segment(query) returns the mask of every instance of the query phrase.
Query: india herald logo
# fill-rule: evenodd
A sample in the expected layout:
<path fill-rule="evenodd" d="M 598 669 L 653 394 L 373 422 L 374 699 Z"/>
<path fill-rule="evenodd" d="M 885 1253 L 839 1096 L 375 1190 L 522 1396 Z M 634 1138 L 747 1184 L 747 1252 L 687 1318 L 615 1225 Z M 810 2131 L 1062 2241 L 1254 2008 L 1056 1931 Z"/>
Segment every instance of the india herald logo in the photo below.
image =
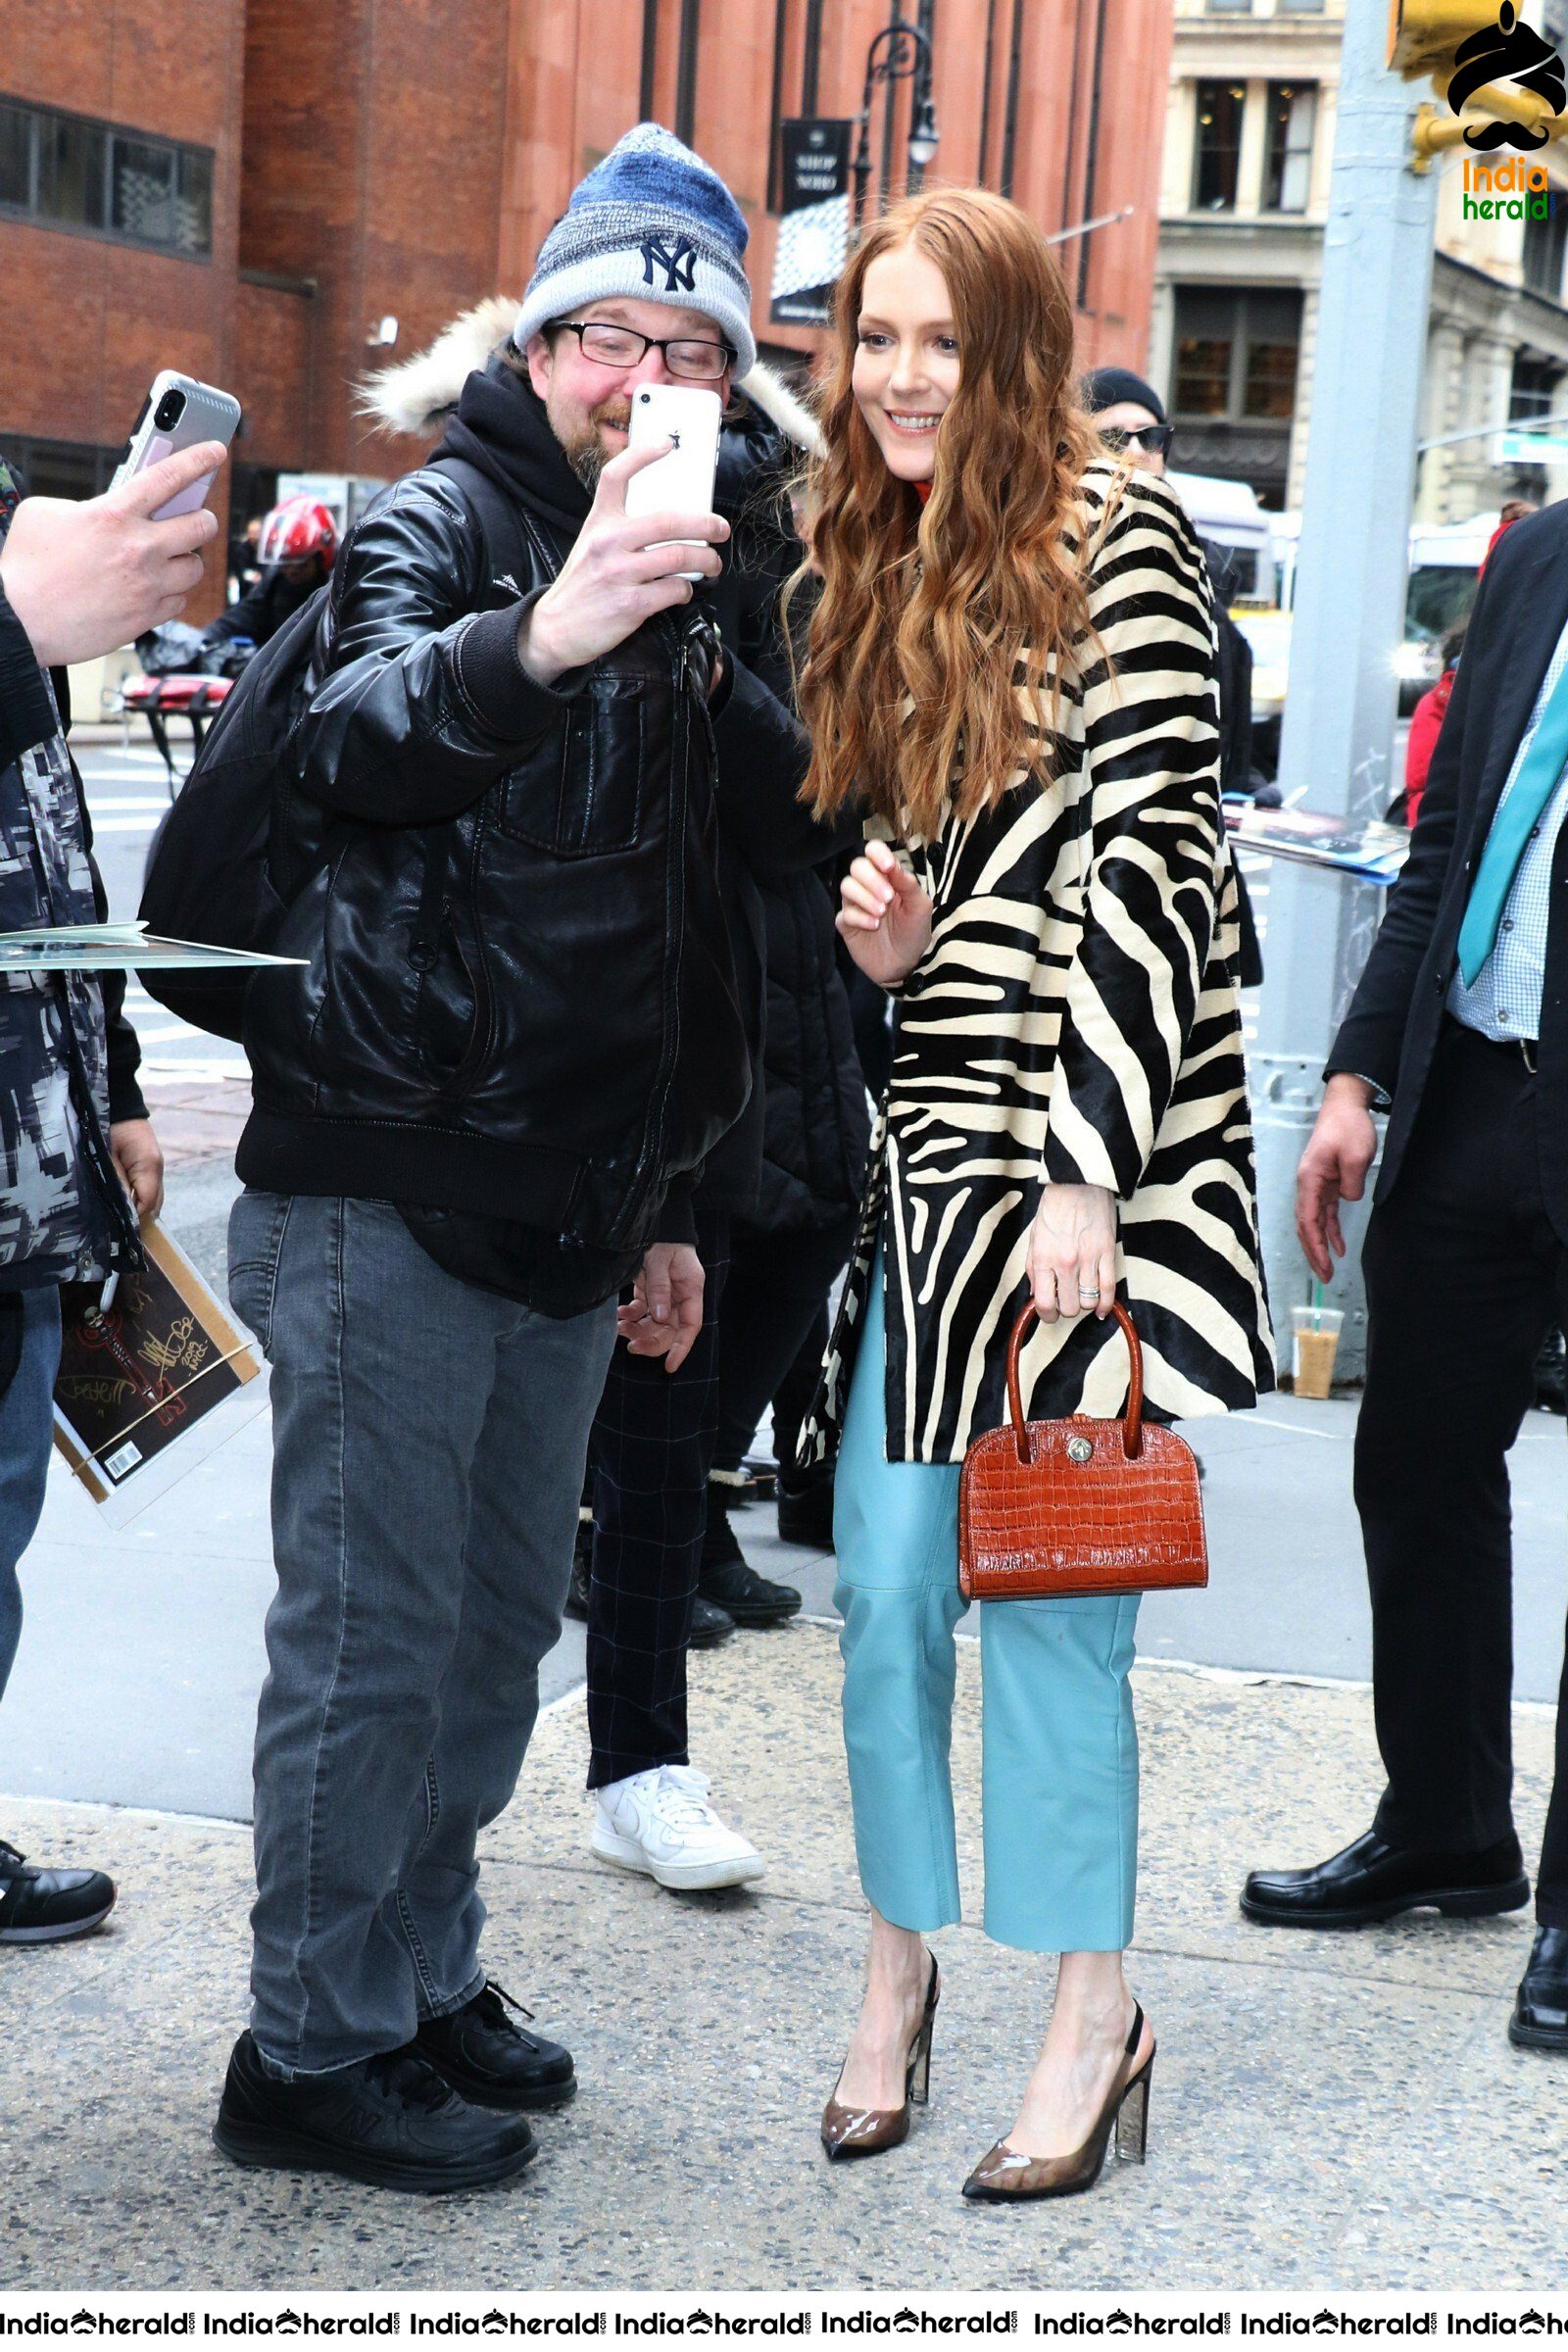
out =
<path fill-rule="evenodd" d="M 671 241 L 660 234 L 644 239 L 641 249 L 645 264 L 644 282 L 654 286 L 656 266 L 665 271 L 664 292 L 694 291 L 697 250 L 689 239 L 678 235 Z"/>
<path fill-rule="evenodd" d="M 1567 93 L 1563 61 L 1554 47 L 1519 19 L 1512 0 L 1502 0 L 1497 21 L 1466 38 L 1454 51 L 1455 69 L 1446 90 L 1447 105 L 1457 115 L 1470 96 L 1490 84 L 1509 82 L 1538 96 L 1556 113 L 1562 111 Z M 1465 127 L 1465 144 L 1474 151 L 1489 152 L 1505 145 L 1527 153 L 1545 145 L 1549 132 L 1543 126 L 1533 128 L 1511 121 L 1494 121 Z"/>

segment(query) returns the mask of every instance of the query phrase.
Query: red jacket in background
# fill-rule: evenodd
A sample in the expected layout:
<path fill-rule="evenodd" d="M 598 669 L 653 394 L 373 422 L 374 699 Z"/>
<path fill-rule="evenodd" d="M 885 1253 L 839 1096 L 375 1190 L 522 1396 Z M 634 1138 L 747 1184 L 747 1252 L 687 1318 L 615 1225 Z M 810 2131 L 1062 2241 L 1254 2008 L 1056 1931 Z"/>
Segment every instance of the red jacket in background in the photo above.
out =
<path fill-rule="evenodd" d="M 1412 714 L 1406 748 L 1404 821 L 1413 828 L 1417 819 L 1430 766 L 1453 686 L 1455 671 L 1450 668 L 1444 672 L 1437 684 L 1420 698 Z"/>

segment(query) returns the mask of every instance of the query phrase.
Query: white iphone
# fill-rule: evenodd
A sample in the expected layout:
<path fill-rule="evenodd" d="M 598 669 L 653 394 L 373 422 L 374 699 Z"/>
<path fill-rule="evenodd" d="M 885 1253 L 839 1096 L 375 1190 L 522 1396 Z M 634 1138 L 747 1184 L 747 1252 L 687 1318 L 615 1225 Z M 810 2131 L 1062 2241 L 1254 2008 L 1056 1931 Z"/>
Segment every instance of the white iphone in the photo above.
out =
<path fill-rule="evenodd" d="M 240 403 L 233 395 L 175 370 L 163 370 L 156 376 L 133 426 L 110 487 L 117 486 L 172 455 L 206 441 L 231 442 L 242 413 Z M 153 520 L 192 512 L 204 504 L 214 476 L 209 472 L 157 510 Z"/>
<path fill-rule="evenodd" d="M 665 457 L 645 467 L 626 484 L 625 510 L 633 517 L 662 512 L 706 516 L 711 514 L 722 405 L 718 393 L 691 385 L 659 384 L 642 386 L 633 394 L 628 438 L 630 448 L 643 448 L 668 440 L 674 444 Z M 697 581 L 708 575 L 688 571 L 679 575 Z"/>

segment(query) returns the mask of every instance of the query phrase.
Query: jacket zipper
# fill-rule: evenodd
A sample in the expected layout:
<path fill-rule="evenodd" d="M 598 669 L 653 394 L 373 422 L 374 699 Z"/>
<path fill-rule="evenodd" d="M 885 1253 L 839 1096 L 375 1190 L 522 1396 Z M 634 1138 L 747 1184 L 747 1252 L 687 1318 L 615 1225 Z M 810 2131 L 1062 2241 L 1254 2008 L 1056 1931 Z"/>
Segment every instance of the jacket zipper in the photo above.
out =
<path fill-rule="evenodd" d="M 675 950 L 666 989 L 667 1013 L 662 1047 L 641 1149 L 628 1185 L 616 1230 L 622 1235 L 628 1230 L 652 1189 L 655 1169 L 662 1150 L 667 1102 L 680 1038 L 679 991 L 684 943 L 685 861 L 690 732 L 689 650 L 684 633 L 679 636 L 675 678 L 677 718 L 670 812 L 670 865 L 666 896 L 666 915 Z"/>

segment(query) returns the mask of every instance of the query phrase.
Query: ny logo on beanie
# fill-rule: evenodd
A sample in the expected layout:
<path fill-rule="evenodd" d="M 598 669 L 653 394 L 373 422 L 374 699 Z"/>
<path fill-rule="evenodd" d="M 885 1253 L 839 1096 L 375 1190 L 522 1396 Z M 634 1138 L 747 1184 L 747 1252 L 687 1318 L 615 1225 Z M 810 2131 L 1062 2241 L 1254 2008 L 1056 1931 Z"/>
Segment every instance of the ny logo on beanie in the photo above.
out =
<path fill-rule="evenodd" d="M 672 241 L 657 235 L 644 240 L 641 246 L 644 263 L 644 283 L 654 285 L 656 265 L 666 271 L 664 291 L 694 291 L 697 248 L 686 237 L 676 236 Z"/>
<path fill-rule="evenodd" d="M 650 122 L 627 131 L 574 188 L 565 213 L 545 237 L 513 331 L 519 350 L 554 320 L 580 320 L 586 305 L 611 301 L 641 301 L 700 313 L 729 345 L 739 378 L 756 366 L 756 345 L 750 321 L 751 296 L 744 261 L 749 232 L 741 208 L 718 174 L 671 132 Z"/>

